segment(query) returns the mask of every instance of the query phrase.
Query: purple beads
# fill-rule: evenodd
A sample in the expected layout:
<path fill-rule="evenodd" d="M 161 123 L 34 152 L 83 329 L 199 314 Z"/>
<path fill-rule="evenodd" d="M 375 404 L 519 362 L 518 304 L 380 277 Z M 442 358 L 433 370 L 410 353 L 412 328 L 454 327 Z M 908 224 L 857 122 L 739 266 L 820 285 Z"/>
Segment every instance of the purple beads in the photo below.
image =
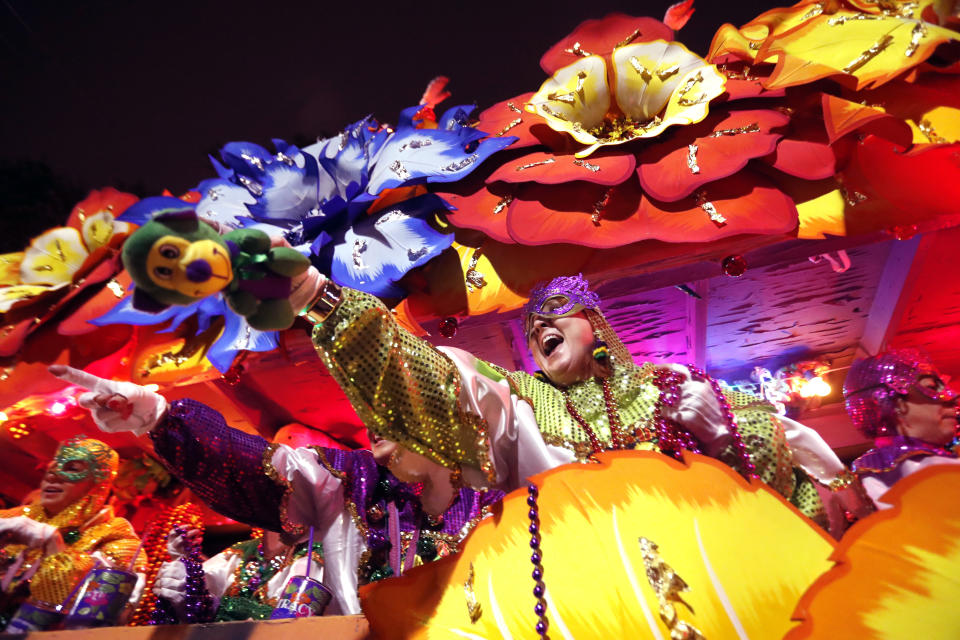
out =
<path fill-rule="evenodd" d="M 528 513 L 530 524 L 528 530 L 531 535 L 530 546 L 534 551 L 531 555 L 531 563 L 535 566 L 531 575 L 535 582 L 533 595 L 538 599 L 533 612 L 539 617 L 535 629 L 540 638 L 547 638 L 548 623 L 546 617 L 545 585 L 543 579 L 542 554 L 540 548 L 541 539 L 538 506 L 537 499 L 539 491 L 535 484 L 529 484 L 527 503 L 531 508 Z"/>

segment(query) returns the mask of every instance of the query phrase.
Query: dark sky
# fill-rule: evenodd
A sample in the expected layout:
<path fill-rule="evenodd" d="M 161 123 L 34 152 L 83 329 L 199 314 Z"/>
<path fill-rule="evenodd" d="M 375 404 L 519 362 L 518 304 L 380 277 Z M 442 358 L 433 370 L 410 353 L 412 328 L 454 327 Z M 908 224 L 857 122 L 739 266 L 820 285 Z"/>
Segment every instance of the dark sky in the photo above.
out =
<path fill-rule="evenodd" d="M 54 172 L 84 191 L 101 186 L 136 186 L 148 194 L 167 188 L 179 193 L 214 174 L 205 156 L 230 140 L 249 140 L 266 145 L 272 136 L 302 141 L 335 131 L 369 113 L 392 122 L 400 109 L 417 102 L 427 81 L 438 73 L 450 76 L 454 102 L 487 105 L 538 87 L 545 78 L 538 65 L 540 55 L 580 21 L 618 11 L 661 18 L 669 2 L 619 2 L 607 0 L 466 3 L 413 1 L 390 3 L 271 0 L 194 1 L 106 0 L 0 0 L 0 161 L 31 160 L 47 163 Z M 769 7 L 771 3 L 701 1 L 693 18 L 677 38 L 702 55 L 716 29 L 724 21 L 741 24 Z"/>

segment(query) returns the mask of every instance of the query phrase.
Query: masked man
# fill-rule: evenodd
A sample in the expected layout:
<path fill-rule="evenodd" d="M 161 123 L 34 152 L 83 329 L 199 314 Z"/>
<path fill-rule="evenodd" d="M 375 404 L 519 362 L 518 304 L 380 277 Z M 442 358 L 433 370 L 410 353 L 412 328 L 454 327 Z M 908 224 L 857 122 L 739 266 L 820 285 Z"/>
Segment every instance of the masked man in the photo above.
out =
<path fill-rule="evenodd" d="M 958 392 L 947 386 L 929 359 L 911 349 L 889 352 L 857 361 L 852 365 L 844 386 L 847 410 L 855 426 L 865 435 L 874 439 L 875 447 L 854 461 L 852 468 L 861 479 L 864 488 L 879 508 L 890 507 L 878 500 L 896 481 L 927 466 L 935 464 L 960 464 L 960 460 L 950 446 L 957 433 Z"/>
<path fill-rule="evenodd" d="M 74 588 L 90 569 L 97 565 L 128 567 L 139 545 L 139 539 L 128 521 L 114 516 L 113 508 L 105 505 L 118 470 L 118 454 L 101 441 L 78 436 L 61 444 L 40 485 L 38 497 L 27 505 L 0 512 L 0 572 L 3 589 L 4 627 L 19 604 L 20 612 L 5 631 L 12 632 L 41 628 L 55 619 L 44 613 L 55 612 L 64 605 Z"/>

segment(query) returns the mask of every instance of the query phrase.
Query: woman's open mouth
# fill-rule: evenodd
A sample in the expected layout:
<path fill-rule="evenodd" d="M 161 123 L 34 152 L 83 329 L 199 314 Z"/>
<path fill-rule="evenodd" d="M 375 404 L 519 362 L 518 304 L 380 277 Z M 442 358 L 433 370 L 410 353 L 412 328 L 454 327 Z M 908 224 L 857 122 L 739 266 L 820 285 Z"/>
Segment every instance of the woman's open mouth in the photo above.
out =
<path fill-rule="evenodd" d="M 541 344 L 541 349 L 545 356 L 549 357 L 564 340 L 560 334 L 552 333 L 543 338 Z"/>

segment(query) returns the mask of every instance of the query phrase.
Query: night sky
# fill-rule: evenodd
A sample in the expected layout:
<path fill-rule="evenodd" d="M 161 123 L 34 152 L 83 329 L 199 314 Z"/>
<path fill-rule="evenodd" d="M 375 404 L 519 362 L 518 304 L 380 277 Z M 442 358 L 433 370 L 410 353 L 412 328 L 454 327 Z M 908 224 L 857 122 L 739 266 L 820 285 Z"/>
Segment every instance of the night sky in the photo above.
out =
<path fill-rule="evenodd" d="M 0 250 L 22 248 L 10 236 L 28 230 L 31 202 L 49 198 L 47 178 L 62 186 L 60 201 L 106 185 L 150 195 L 167 188 L 178 194 L 215 175 L 206 157 L 228 141 L 247 140 L 266 145 L 273 136 L 305 144 L 371 113 L 383 121 L 394 121 L 400 109 L 417 103 L 427 82 L 436 75 L 448 75 L 453 96 L 445 105 L 477 103 L 481 108 L 523 92 L 536 90 L 545 78 L 537 63 L 543 52 L 582 21 L 617 11 L 661 18 L 670 1 L 642 3 L 593 0 L 578 2 L 408 2 L 404 3 L 252 1 L 248 0 L 173 2 L 89 0 L 72 3 L 43 0 L 0 0 L 0 214 L 3 224 Z M 767 2 L 703 2 L 677 38 L 703 56 L 714 32 L 724 21 L 740 25 L 774 4 Z M 23 179 L 24 164 L 34 173 L 41 162 L 53 172 L 42 179 Z M 58 201 L 47 208 L 63 208 L 64 221 L 71 205 Z"/>

